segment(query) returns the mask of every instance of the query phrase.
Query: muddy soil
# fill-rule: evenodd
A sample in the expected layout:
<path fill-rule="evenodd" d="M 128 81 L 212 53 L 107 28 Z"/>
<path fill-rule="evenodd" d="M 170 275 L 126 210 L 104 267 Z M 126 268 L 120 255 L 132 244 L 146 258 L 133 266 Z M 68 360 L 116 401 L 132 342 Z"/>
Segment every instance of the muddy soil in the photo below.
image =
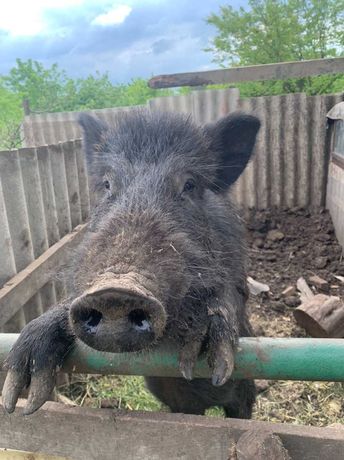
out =
<path fill-rule="evenodd" d="M 322 293 L 338 296 L 344 300 L 344 283 L 335 277 L 344 275 L 344 263 L 343 252 L 336 238 L 331 218 L 327 211 L 314 214 L 302 209 L 279 211 L 252 212 L 247 219 L 249 255 L 248 274 L 254 279 L 270 286 L 270 292 L 254 296 L 250 295 L 249 304 L 251 322 L 256 336 L 283 337 L 307 337 L 306 332 L 295 322 L 293 311 L 301 302 L 295 285 L 299 277 L 304 277 L 315 294 Z M 344 423 L 344 387 L 342 383 L 326 382 L 260 381 L 255 381 L 260 389 L 253 417 L 258 420 L 320 426 L 328 426 Z M 310 278 L 315 275 L 327 281 L 328 286 L 325 292 L 312 285 Z M 286 298 L 281 293 L 291 285 L 296 291 Z"/>
<path fill-rule="evenodd" d="M 322 293 L 338 296 L 344 299 L 344 283 L 334 276 L 344 276 L 344 259 L 342 249 L 336 238 L 332 221 L 328 211 L 313 214 L 307 210 L 297 209 L 292 210 L 251 212 L 247 220 L 247 238 L 249 250 L 248 274 L 254 279 L 270 286 L 270 293 L 263 293 L 258 296 L 250 296 L 249 303 L 252 324 L 256 335 L 263 336 L 285 336 L 302 337 L 306 335 L 303 329 L 299 328 L 293 317 L 293 311 L 301 302 L 297 291 L 285 298 L 281 293 L 289 286 L 296 287 L 297 278 L 304 277 L 315 294 Z M 310 278 L 315 275 L 328 282 L 328 288 L 320 289 L 312 285 Z"/>

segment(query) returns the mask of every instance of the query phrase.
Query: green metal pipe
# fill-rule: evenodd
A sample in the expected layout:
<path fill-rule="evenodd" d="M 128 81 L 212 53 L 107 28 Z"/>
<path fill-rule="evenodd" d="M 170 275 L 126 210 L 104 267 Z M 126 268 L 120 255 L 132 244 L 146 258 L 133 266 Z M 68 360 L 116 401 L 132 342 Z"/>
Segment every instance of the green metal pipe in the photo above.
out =
<path fill-rule="evenodd" d="M 248 378 L 279 380 L 344 381 L 344 339 L 281 338 L 241 338 L 235 358 L 235 367 L 233 378 L 237 379 Z M 143 353 L 129 353 L 115 354 L 98 352 L 78 342 L 73 351 L 67 357 L 63 365 L 63 370 L 67 372 L 86 373 L 132 375 L 180 377 L 177 354 L 160 349 Z M 14 334 L 0 334 L 0 367 L 18 336 Z M 210 370 L 204 357 L 197 362 L 194 373 L 194 377 L 210 377 Z"/>

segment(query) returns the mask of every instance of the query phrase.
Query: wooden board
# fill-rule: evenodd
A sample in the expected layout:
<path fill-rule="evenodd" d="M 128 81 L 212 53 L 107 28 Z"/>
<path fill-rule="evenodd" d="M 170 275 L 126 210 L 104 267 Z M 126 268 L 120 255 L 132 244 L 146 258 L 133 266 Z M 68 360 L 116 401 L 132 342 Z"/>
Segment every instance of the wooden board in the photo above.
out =
<path fill-rule="evenodd" d="M 7 282 L 0 291 L 0 325 L 4 324 L 13 317 L 14 314 L 42 287 L 49 281 L 54 271 L 60 265 L 65 261 L 69 250 L 76 246 L 81 240 L 86 230 L 87 224 L 83 224 L 75 228 L 74 230 L 52 246 L 23 270 L 16 275 Z"/>
<path fill-rule="evenodd" d="M 67 407 L 57 403 L 47 403 L 39 411 L 31 416 L 23 417 L 18 409 L 14 414 L 7 415 L 0 405 L 0 447 L 43 453 L 65 457 L 77 460 L 91 460 L 95 459 L 110 460 L 148 459 L 153 460 L 165 459 L 174 460 L 228 460 L 233 444 L 248 430 L 274 434 L 278 436 L 290 456 L 294 460 L 308 460 L 321 459 L 342 460 L 344 449 L 344 431 L 340 428 L 320 428 L 253 421 L 163 413 L 143 412 L 127 412 L 108 409 L 91 409 L 76 407 Z M 24 401 L 20 400 L 19 407 L 23 407 Z"/>
<path fill-rule="evenodd" d="M 220 84 L 246 81 L 269 80 L 291 78 L 344 72 L 344 58 L 330 58 L 328 59 L 320 59 L 304 61 L 298 61 L 269 64 L 241 67 L 237 67 L 207 71 L 173 74 L 156 76 L 149 80 L 148 85 L 152 88 L 162 88 L 188 86 L 198 86 L 216 84 Z"/>
<path fill-rule="evenodd" d="M 9 449 L 1 449 L 0 447 L 0 460 L 69 460 L 67 459 L 62 457 L 52 456 L 46 454 L 42 454 L 35 452 L 28 452 Z"/>

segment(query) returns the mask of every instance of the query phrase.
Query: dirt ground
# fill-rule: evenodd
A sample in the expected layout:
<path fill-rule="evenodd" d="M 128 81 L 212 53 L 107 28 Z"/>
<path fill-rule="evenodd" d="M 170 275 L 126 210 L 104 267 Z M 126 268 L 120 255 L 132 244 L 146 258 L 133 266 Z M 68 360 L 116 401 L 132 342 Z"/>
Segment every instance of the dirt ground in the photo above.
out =
<path fill-rule="evenodd" d="M 342 250 L 335 236 L 331 218 L 327 211 L 314 214 L 302 209 L 280 211 L 268 211 L 251 213 L 247 220 L 249 253 L 248 274 L 257 281 L 267 284 L 270 288 L 270 293 L 263 293 L 256 297 L 251 295 L 249 301 L 251 323 L 257 336 L 282 337 L 306 337 L 305 331 L 297 325 L 292 312 L 301 303 L 298 293 L 286 298 L 282 296 L 283 290 L 289 286 L 296 286 L 297 279 L 303 276 L 315 293 L 324 293 L 311 284 L 310 277 L 317 275 L 329 283 L 326 293 L 344 298 L 344 283 L 336 278 L 335 275 L 344 276 L 344 263 Z M 333 423 L 344 423 L 344 409 L 343 405 L 344 387 L 339 383 L 315 382 L 262 382 L 263 391 L 258 398 L 255 414 L 256 419 L 323 426 Z"/>
<path fill-rule="evenodd" d="M 309 281 L 310 276 L 317 275 L 328 282 L 327 294 L 339 296 L 344 299 L 344 283 L 336 278 L 335 275 L 344 276 L 344 263 L 342 250 L 335 236 L 331 219 L 327 211 L 314 214 L 301 209 L 253 212 L 247 218 L 247 235 L 249 254 L 248 275 L 255 280 L 268 285 L 271 292 L 249 297 L 249 305 L 251 321 L 256 336 L 283 337 L 306 337 L 305 331 L 296 324 L 292 312 L 300 303 L 298 292 L 286 298 L 282 297 L 282 291 L 289 286 L 296 286 L 296 282 L 299 277 L 304 277 L 315 293 L 320 292 Z M 325 426 L 335 423 L 344 423 L 344 388 L 341 383 L 321 382 L 259 381 L 258 385 L 260 390 L 253 417 L 259 420 Z M 61 393 L 78 404 L 101 407 L 110 407 L 143 410 L 166 410 L 144 387 L 143 379 L 139 377 L 124 377 L 82 377 L 70 387 L 61 389 Z M 208 411 L 208 415 L 223 416 L 222 410 L 214 409 Z"/>
<path fill-rule="evenodd" d="M 271 291 L 267 294 L 263 294 L 258 297 L 250 296 L 249 304 L 251 319 L 256 335 L 264 336 L 301 337 L 305 336 L 304 331 L 297 326 L 293 318 L 293 311 L 301 302 L 297 293 L 284 299 L 282 295 L 283 290 L 289 286 L 296 286 L 297 278 L 304 277 L 315 293 L 324 293 L 313 286 L 309 278 L 316 275 L 328 282 L 329 286 L 325 293 L 344 298 L 344 283 L 337 279 L 335 275 L 344 276 L 344 262 L 342 250 L 336 238 L 330 215 L 327 211 L 315 214 L 299 209 L 282 211 L 268 211 L 251 213 L 247 220 L 249 253 L 248 275 L 258 281 L 269 285 Z"/>

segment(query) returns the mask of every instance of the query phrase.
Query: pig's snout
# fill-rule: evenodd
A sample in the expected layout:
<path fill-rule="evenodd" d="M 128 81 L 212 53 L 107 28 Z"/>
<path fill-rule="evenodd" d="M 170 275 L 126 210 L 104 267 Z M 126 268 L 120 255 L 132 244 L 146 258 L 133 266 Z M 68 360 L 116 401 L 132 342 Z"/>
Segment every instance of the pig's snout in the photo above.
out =
<path fill-rule="evenodd" d="M 166 312 L 159 300 L 154 297 L 152 293 L 143 286 L 137 283 L 137 277 L 129 276 L 116 277 L 109 275 L 98 281 L 82 295 L 73 301 L 70 312 L 71 325 L 77 337 L 93 348 L 103 351 L 116 352 L 125 352 L 142 350 L 162 336 L 166 323 Z"/>

